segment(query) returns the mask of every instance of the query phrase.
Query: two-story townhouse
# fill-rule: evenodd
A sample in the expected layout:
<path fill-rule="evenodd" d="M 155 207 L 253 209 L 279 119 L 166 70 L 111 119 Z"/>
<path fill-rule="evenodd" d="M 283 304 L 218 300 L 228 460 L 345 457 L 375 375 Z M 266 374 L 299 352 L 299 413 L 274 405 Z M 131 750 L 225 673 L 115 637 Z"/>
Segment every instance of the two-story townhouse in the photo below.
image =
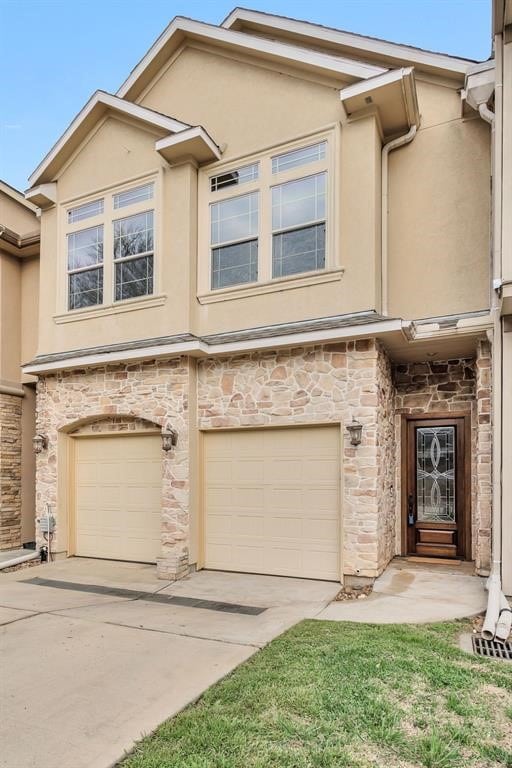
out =
<path fill-rule="evenodd" d="M 253 11 L 235 9 L 220 26 L 175 18 L 114 95 L 96 92 L 31 176 L 27 198 L 41 209 L 41 264 L 38 353 L 23 369 L 37 378 L 37 515 L 51 503 L 55 519 L 53 550 L 71 555 L 155 562 L 162 578 L 179 578 L 195 567 L 340 580 L 377 577 L 395 554 L 473 560 L 480 574 L 489 569 L 491 500 L 490 335 L 490 127 L 466 98 L 465 79 L 474 62 Z"/>
<path fill-rule="evenodd" d="M 35 541 L 35 459 L 32 447 L 32 440 L 35 430 L 35 377 L 21 373 L 21 363 L 32 357 L 37 351 L 37 326 L 39 283 L 39 221 L 36 207 L 25 199 L 23 194 L 0 180 L 0 458 L 0 550 L 11 550 Z"/>

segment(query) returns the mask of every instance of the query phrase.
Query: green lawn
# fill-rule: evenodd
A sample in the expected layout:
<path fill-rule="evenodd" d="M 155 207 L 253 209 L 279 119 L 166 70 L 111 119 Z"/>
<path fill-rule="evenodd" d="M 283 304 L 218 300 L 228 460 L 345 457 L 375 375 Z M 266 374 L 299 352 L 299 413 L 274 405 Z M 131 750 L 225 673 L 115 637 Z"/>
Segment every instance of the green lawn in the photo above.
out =
<path fill-rule="evenodd" d="M 470 626 L 461 622 L 421 626 L 382 626 L 306 621 L 289 630 L 224 680 L 207 691 L 200 701 L 158 728 L 157 732 L 144 740 L 122 763 L 122 768 L 361 768 L 373 767 L 404 768 L 415 766 L 438 768 L 512 766 L 512 663 L 487 661 L 461 652 L 456 645 L 458 634 Z"/>

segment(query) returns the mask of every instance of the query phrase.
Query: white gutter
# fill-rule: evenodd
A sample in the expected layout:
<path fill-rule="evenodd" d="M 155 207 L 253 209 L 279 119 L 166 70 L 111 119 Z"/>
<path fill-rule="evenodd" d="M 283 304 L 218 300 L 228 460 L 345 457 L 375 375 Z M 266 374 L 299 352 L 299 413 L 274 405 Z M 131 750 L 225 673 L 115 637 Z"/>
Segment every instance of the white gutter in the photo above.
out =
<path fill-rule="evenodd" d="M 409 130 L 408 133 L 385 144 L 382 150 L 381 169 L 381 315 L 388 315 L 388 294 L 389 290 L 388 269 L 388 200 L 389 194 L 388 171 L 388 159 L 389 155 L 392 151 L 409 143 L 413 140 L 417 132 L 417 127 L 414 123 Z"/>
<path fill-rule="evenodd" d="M 488 596 L 488 604 L 481 635 L 487 639 L 507 640 L 511 630 L 512 616 L 510 607 L 502 591 L 501 576 L 502 532 L 502 373 L 502 334 L 501 301 L 494 285 L 500 285 L 501 275 L 502 205 L 502 55 L 500 40 L 496 46 L 495 85 L 495 114 L 487 106 L 487 100 L 478 103 L 478 111 L 482 119 L 491 125 L 492 219 L 492 245 L 491 249 L 493 286 L 491 290 L 491 313 L 493 318 L 492 347 L 492 428 L 493 450 L 492 483 L 492 554 L 491 573 L 487 582 Z"/>
<path fill-rule="evenodd" d="M 0 570 L 1 570 L 32 560 L 42 557 L 39 551 L 34 551 L 29 554 L 16 557 L 9 560 L 0 562 Z"/>

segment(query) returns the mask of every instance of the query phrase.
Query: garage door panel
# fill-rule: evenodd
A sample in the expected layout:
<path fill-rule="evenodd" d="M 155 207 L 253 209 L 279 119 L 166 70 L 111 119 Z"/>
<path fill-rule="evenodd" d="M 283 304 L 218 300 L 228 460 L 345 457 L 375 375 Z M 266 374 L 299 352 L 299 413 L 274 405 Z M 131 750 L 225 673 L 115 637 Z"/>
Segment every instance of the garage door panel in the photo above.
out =
<path fill-rule="evenodd" d="M 211 487 L 212 484 L 231 484 L 232 480 L 232 463 L 228 458 L 224 459 L 220 459 L 216 458 L 211 460 L 208 464 L 205 471 L 205 480 L 208 487 Z"/>
<path fill-rule="evenodd" d="M 251 513 L 235 515 L 231 517 L 232 523 L 231 530 L 234 540 L 238 537 L 247 539 L 250 543 L 254 539 L 261 538 L 264 534 L 265 522 L 265 518 L 259 509 Z"/>
<path fill-rule="evenodd" d="M 205 437 L 204 465 L 205 533 L 205 567 L 212 568 L 339 580 L 339 475 L 339 428 L 305 427 L 300 428 L 235 431 L 231 433 L 208 433 Z M 223 482 L 229 475 L 231 482 L 218 483 L 219 450 L 222 454 Z"/>
<path fill-rule="evenodd" d="M 243 455 L 234 463 L 232 463 L 232 482 L 234 486 L 241 484 L 246 484 L 263 483 L 265 475 L 265 462 L 263 458 L 257 457 L 250 457 Z"/>
<path fill-rule="evenodd" d="M 282 483 L 284 478 L 289 483 L 301 483 L 303 475 L 303 458 L 290 459 L 290 458 L 285 459 L 281 457 L 268 457 L 265 466 L 265 482 L 272 484 Z"/>
<path fill-rule="evenodd" d="M 334 516 L 337 515 L 338 501 L 339 494 L 338 489 L 332 487 L 328 488 L 309 487 L 304 489 L 303 501 L 305 509 L 314 509 L 320 511 L 327 511 Z"/>
<path fill-rule="evenodd" d="M 267 503 L 273 510 L 289 510 L 300 511 L 303 507 L 303 489 L 293 488 L 288 488 L 270 487 L 266 493 Z"/>
<path fill-rule="evenodd" d="M 161 512 L 161 441 L 157 435 L 113 435 L 91 438 L 77 439 L 76 445 L 75 527 L 76 537 L 76 554 L 84 556 L 151 562 L 155 562 L 160 550 Z"/>
<path fill-rule="evenodd" d="M 309 519 L 304 519 L 303 524 L 303 535 L 312 542 L 317 541 L 334 542 L 338 533 L 338 526 L 336 521 L 331 519 L 322 519 L 317 517 L 314 521 Z"/>
<path fill-rule="evenodd" d="M 232 497 L 232 501 L 233 505 L 241 509 L 263 509 L 265 502 L 265 495 L 263 487 L 243 486 L 238 486 L 233 488 Z"/>

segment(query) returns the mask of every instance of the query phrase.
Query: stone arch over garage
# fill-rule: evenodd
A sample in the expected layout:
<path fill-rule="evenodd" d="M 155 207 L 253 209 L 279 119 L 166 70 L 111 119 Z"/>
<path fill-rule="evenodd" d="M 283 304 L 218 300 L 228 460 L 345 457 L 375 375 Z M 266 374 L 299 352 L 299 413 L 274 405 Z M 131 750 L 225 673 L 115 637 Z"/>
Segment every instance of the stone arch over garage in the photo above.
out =
<path fill-rule="evenodd" d="M 189 525 L 189 438 L 190 364 L 187 358 L 173 358 L 168 360 L 148 361 L 127 365 L 116 365 L 50 374 L 39 379 L 37 390 L 37 432 L 46 438 L 46 447 L 37 457 L 37 481 L 36 518 L 43 516 L 48 502 L 52 505 L 56 519 L 55 553 L 69 554 L 70 493 L 72 489 L 73 445 L 79 435 L 100 433 L 105 430 L 115 432 L 147 431 L 162 432 L 173 430 L 177 435 L 177 445 L 167 452 L 162 451 L 161 556 L 158 562 L 159 571 L 169 579 L 188 571 Z"/>

